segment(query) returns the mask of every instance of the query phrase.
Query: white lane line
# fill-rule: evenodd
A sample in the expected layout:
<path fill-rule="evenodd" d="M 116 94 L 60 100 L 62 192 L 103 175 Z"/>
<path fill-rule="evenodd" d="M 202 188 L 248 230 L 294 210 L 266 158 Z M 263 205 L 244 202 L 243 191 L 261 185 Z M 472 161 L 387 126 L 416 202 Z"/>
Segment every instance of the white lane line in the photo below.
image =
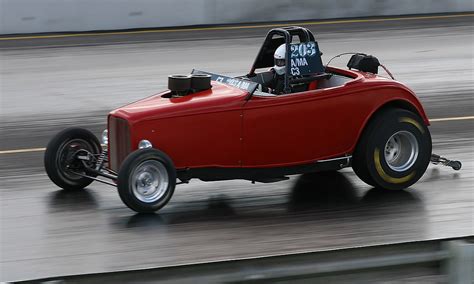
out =
<path fill-rule="evenodd" d="M 466 120 L 470 120 L 474 119 L 474 116 L 466 116 L 464 117 L 451 117 L 445 118 L 429 119 L 430 122 L 436 122 L 453 121 Z"/>
<path fill-rule="evenodd" d="M 3 154 L 12 154 L 23 153 L 36 152 L 45 151 L 46 148 L 28 148 L 26 149 L 22 149 L 4 150 L 0 151 L 0 155 Z"/>
<path fill-rule="evenodd" d="M 32 148 L 20 149 L 2 150 L 0 151 L 0 155 L 9 154 L 28 153 L 45 151 L 46 148 L 42 147 L 43 148 Z M 455 121 L 470 120 L 474 120 L 474 116 L 466 116 L 462 117 L 456 117 L 440 118 L 430 119 L 430 122 L 438 122 Z"/>

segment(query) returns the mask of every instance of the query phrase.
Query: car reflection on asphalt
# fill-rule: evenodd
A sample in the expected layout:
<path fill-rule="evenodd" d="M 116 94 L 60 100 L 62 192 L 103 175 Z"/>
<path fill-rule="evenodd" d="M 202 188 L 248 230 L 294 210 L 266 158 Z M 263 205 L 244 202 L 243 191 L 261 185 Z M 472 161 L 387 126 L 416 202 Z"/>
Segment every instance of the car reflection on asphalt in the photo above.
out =
<path fill-rule="evenodd" d="M 417 195 L 406 190 L 394 191 L 372 188 L 365 192 L 362 196 L 358 196 L 358 190 L 343 173 L 335 172 L 323 172 L 302 175 L 297 178 L 286 199 L 281 200 L 281 204 L 266 204 L 253 205 L 249 208 L 240 208 L 234 205 L 234 200 L 223 194 L 211 197 L 200 207 L 192 210 L 158 214 L 137 214 L 123 219 L 117 223 L 128 228 L 166 225 L 186 223 L 244 221 L 253 222 L 274 217 L 292 217 L 297 218 L 301 213 L 316 218 L 323 218 L 328 215 L 333 217 L 347 215 L 356 218 L 359 213 L 362 218 L 379 214 L 401 215 L 410 212 L 419 215 L 416 211 L 423 211 L 423 204 Z"/>

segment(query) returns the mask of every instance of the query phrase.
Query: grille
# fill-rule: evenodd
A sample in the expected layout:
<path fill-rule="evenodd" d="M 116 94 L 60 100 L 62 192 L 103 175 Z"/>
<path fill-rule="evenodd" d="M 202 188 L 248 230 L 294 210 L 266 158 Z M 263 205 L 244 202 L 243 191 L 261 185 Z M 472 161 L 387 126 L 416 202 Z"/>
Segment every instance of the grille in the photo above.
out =
<path fill-rule="evenodd" d="M 130 152 L 131 151 L 130 142 L 130 136 L 129 127 L 127 121 L 123 119 L 115 117 L 111 115 L 109 118 L 108 126 L 109 144 L 109 163 L 111 170 L 118 171 L 123 161 Z"/>

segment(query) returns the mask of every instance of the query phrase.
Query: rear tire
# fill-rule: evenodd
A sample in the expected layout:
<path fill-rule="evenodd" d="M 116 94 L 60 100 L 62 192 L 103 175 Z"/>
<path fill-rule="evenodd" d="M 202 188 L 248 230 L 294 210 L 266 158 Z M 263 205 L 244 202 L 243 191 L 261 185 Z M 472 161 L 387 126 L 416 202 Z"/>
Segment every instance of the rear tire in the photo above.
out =
<path fill-rule="evenodd" d="M 50 179 L 58 186 L 66 190 L 74 190 L 83 189 L 93 182 L 92 179 L 79 176 L 73 173 L 72 173 L 71 167 L 77 172 L 81 172 L 84 167 L 80 161 L 74 159 L 73 155 L 79 150 L 82 149 L 86 150 L 94 154 L 99 154 L 101 151 L 101 146 L 99 141 L 96 136 L 86 129 L 72 127 L 59 132 L 47 145 L 44 157 L 44 164 L 46 172 Z"/>
<path fill-rule="evenodd" d="M 152 213 L 160 209 L 166 205 L 173 195 L 176 183 L 176 171 L 173 163 L 169 157 L 164 153 L 155 149 L 142 149 L 132 153 L 126 158 L 121 167 L 118 174 L 117 185 L 119 195 L 124 204 L 134 211 L 141 213 Z"/>
<path fill-rule="evenodd" d="M 407 188 L 419 180 L 426 170 L 430 160 L 432 148 L 430 132 L 422 120 L 419 116 L 409 111 L 401 109 L 389 109 L 381 112 L 376 115 L 364 131 L 353 156 L 353 162 L 352 167 L 359 178 L 368 184 L 377 187 L 396 190 Z"/>

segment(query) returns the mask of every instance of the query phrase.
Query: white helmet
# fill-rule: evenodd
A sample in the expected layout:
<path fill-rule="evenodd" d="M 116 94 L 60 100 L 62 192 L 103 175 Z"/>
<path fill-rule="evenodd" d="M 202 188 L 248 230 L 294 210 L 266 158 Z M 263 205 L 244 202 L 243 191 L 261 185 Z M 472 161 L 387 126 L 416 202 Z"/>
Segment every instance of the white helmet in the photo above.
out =
<path fill-rule="evenodd" d="M 274 54 L 274 60 L 275 64 L 273 68 L 278 75 L 282 75 L 285 74 L 286 68 L 285 64 L 286 64 L 285 56 L 286 52 L 286 44 L 281 44 L 276 50 Z"/>

